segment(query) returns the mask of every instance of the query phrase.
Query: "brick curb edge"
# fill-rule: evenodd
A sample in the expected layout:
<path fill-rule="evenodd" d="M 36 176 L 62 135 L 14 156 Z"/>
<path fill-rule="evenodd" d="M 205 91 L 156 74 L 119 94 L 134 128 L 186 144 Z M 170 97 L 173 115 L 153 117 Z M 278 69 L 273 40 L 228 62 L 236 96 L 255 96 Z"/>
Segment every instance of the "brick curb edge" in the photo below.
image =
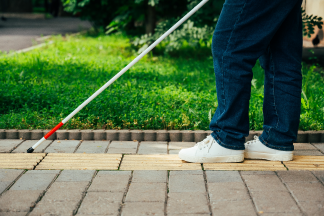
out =
<path fill-rule="evenodd" d="M 197 142 L 201 141 L 208 135 L 213 132 L 209 130 L 206 131 L 202 130 L 131 130 L 81 130 L 76 129 L 72 130 L 59 130 L 47 139 L 52 140 L 58 139 L 61 140 L 98 140 L 133 141 L 133 140 L 140 141 L 161 141 L 184 142 Z M 0 129 L 0 139 L 15 139 L 34 140 L 38 140 L 42 138 L 50 130 L 34 130 Z M 297 138 L 297 143 L 324 143 L 324 131 L 299 131 Z M 262 131 L 250 131 L 249 136 L 245 138 L 247 142 L 253 139 L 254 135 L 261 135 Z"/>

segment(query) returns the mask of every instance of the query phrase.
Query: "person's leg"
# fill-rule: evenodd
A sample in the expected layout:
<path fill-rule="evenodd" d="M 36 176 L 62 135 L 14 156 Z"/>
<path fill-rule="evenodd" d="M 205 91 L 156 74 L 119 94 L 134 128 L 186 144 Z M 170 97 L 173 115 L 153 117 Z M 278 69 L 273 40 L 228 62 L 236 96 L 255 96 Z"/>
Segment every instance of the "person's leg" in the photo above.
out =
<path fill-rule="evenodd" d="M 297 137 L 300 115 L 301 94 L 302 84 L 301 64 L 302 58 L 302 21 L 300 8 L 301 1 L 291 11 L 278 30 L 270 42 L 267 52 L 260 58 L 260 62 L 265 71 L 264 96 L 263 112 L 264 114 L 264 132 L 259 138 L 262 143 L 268 147 L 279 150 L 290 151 L 294 150 L 293 143 Z"/>
<path fill-rule="evenodd" d="M 266 2 L 255 0 L 226 0 L 214 33 L 213 40 L 212 49 L 216 79 L 218 106 L 210 124 L 210 128 L 213 132 L 212 137 L 222 146 L 229 149 L 244 150 L 244 137 L 248 135 L 249 131 L 249 119 L 248 115 L 250 94 L 251 90 L 252 68 L 255 64 L 256 60 L 266 51 L 272 39 L 287 17 L 296 6 L 300 7 L 299 0 L 275 0 Z"/>

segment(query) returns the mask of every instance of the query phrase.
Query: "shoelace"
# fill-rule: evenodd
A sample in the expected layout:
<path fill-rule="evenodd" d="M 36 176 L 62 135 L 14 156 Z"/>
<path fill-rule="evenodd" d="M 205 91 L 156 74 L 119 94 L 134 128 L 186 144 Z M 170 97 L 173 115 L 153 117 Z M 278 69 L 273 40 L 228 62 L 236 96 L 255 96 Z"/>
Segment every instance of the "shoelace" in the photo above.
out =
<path fill-rule="evenodd" d="M 205 148 L 209 146 L 210 147 L 213 141 L 212 139 L 213 139 L 210 135 L 206 137 L 203 141 L 199 142 L 196 144 L 194 145 L 197 146 L 201 151 L 203 147 L 204 148 Z"/>
<path fill-rule="evenodd" d="M 258 136 L 255 135 L 254 138 L 255 139 L 247 142 L 246 141 L 246 145 L 250 145 L 257 142 L 259 140 Z"/>

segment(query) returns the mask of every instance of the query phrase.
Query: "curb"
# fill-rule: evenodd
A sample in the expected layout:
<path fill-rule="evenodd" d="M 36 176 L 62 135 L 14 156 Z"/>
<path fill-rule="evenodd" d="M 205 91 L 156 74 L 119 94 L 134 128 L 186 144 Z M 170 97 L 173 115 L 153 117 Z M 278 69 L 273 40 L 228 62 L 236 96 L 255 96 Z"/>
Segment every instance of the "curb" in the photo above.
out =
<path fill-rule="evenodd" d="M 206 136 L 211 134 L 213 132 L 209 130 L 206 131 L 202 130 L 155 130 L 127 130 L 129 129 L 121 130 L 82 130 L 75 129 L 71 130 L 59 130 L 49 137 L 48 140 L 53 140 L 57 139 L 62 140 L 101 140 L 124 141 L 160 141 L 183 142 L 199 142 L 203 140 Z M 42 138 L 50 130 L 34 130 L 0 129 L 0 139 L 15 139 L 34 140 L 38 140 Z M 297 143 L 324 143 L 324 131 L 299 131 L 297 138 Z M 262 131 L 250 131 L 249 136 L 245 138 L 247 142 L 254 139 L 252 138 L 256 135 L 258 136 L 262 134 Z"/>

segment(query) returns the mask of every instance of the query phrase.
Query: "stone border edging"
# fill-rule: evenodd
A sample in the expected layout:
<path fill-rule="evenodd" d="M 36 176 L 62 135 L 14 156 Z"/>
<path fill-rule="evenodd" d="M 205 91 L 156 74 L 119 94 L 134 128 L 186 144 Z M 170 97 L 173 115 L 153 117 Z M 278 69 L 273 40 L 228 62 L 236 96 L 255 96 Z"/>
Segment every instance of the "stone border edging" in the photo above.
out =
<path fill-rule="evenodd" d="M 71 130 L 58 130 L 52 135 L 47 139 L 52 140 L 58 139 L 61 140 L 101 140 L 124 141 L 160 141 L 183 142 L 198 142 L 203 140 L 206 136 L 211 134 L 213 131 L 195 130 L 196 131 L 188 130 L 124 130 L 84 130 L 75 129 Z M 0 139 L 15 139 L 34 140 L 38 140 L 42 138 L 50 130 L 34 130 L 0 129 Z M 324 131 L 298 131 L 297 143 L 324 143 Z M 249 141 L 253 139 L 254 135 L 260 136 L 263 131 L 250 131 L 249 137 L 246 137 L 246 141 Z"/>

